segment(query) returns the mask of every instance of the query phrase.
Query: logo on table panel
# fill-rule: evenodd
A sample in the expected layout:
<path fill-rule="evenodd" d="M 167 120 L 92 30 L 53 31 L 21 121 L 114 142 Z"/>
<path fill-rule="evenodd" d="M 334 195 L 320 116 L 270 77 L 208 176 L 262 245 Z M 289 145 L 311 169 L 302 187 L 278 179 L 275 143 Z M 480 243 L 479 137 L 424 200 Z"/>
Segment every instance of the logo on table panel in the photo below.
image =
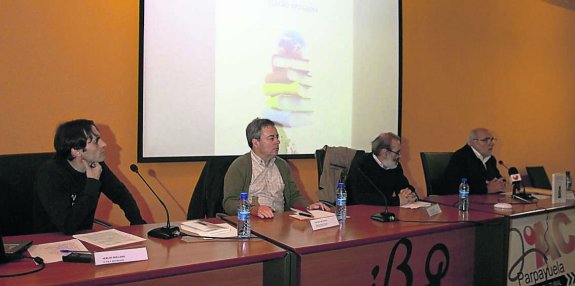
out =
<path fill-rule="evenodd" d="M 549 213 L 543 220 L 539 220 L 521 227 L 510 229 L 510 250 L 508 280 L 510 282 L 518 282 L 518 285 L 573 285 L 575 276 L 572 271 L 575 270 L 575 266 L 567 261 L 574 261 L 575 237 L 574 226 L 570 217 L 565 212 L 559 212 L 553 215 Z"/>
<path fill-rule="evenodd" d="M 406 238 L 401 238 L 394 246 L 389 256 L 386 270 L 384 274 L 384 286 L 392 285 L 390 281 L 393 275 L 403 275 L 407 285 L 413 285 L 413 271 L 410 262 L 412 251 L 412 242 Z M 429 283 L 428 285 L 441 285 L 441 281 L 446 275 L 448 271 L 450 259 L 449 252 L 445 244 L 439 243 L 434 245 L 429 251 L 426 258 L 425 267 L 425 275 Z M 372 285 L 376 285 L 375 283 L 380 273 L 380 265 L 375 265 L 370 272 L 374 282 Z M 405 254 L 401 256 L 397 256 L 398 248 L 404 248 Z M 440 262 L 432 268 L 432 260 L 436 261 L 439 260 Z M 395 265 L 395 270 L 391 268 Z"/>

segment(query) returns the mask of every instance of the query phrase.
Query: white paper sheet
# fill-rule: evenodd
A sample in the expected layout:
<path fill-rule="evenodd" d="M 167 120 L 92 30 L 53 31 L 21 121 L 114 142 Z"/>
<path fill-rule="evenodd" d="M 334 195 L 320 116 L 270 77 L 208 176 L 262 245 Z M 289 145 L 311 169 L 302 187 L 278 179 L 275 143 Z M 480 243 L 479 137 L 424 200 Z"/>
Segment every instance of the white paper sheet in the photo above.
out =
<path fill-rule="evenodd" d="M 428 202 L 420 201 L 419 201 L 409 204 L 402 205 L 401 208 L 407 208 L 411 209 L 424 208 L 431 206 L 432 204 Z"/>
<path fill-rule="evenodd" d="M 76 239 L 71 239 L 71 240 L 49 243 L 34 245 L 30 246 L 28 251 L 32 257 L 41 257 L 44 261 L 44 263 L 50 263 L 62 261 L 62 256 L 66 254 L 62 251 L 88 251 L 88 249 L 84 246 L 80 240 Z"/>
<path fill-rule="evenodd" d="M 83 234 L 74 235 L 73 237 L 83 241 L 94 245 L 104 249 L 119 246 L 125 245 L 137 242 L 145 241 L 146 239 L 127 233 L 119 231 L 115 229 L 110 229 L 101 231 Z"/>

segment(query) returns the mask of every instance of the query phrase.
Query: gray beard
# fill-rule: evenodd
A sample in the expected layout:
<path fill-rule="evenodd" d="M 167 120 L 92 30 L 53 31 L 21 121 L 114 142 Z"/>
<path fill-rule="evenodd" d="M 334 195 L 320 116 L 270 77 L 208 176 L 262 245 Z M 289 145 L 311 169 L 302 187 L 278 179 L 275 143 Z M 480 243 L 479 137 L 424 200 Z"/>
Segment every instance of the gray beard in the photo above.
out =
<path fill-rule="evenodd" d="M 387 169 L 393 169 L 397 168 L 398 164 L 398 162 L 394 161 L 392 161 L 390 165 L 389 163 L 385 161 L 381 163 L 383 164 L 382 165 Z"/>

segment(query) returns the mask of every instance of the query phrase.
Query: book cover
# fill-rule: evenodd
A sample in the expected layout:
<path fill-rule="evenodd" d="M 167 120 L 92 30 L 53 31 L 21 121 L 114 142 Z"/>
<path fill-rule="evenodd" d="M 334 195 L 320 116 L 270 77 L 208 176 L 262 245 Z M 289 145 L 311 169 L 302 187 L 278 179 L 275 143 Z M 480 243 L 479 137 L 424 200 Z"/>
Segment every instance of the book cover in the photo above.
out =
<path fill-rule="evenodd" d="M 567 192 L 566 183 L 566 174 L 564 173 L 554 173 L 552 176 L 552 203 L 562 203 L 566 202 L 566 190 Z"/>
<path fill-rule="evenodd" d="M 313 124 L 313 112 L 297 112 L 285 110 L 281 110 L 270 108 L 266 108 L 262 113 L 263 117 L 267 118 L 273 121 L 282 126 L 289 127 L 297 127 L 308 126 Z"/>
<path fill-rule="evenodd" d="M 191 221 L 186 221 L 180 224 L 180 228 L 182 231 L 194 233 L 200 235 L 205 235 L 207 236 L 215 234 L 228 232 L 230 230 L 230 226 L 225 223 L 219 224 L 215 224 L 199 220 L 193 220 Z"/>
<path fill-rule="evenodd" d="M 308 98 L 302 98 L 296 95 L 289 95 L 281 94 L 279 95 L 275 95 L 268 98 L 267 103 L 268 106 L 275 109 L 284 110 L 304 112 L 313 112 L 314 110 L 313 101 Z"/>
<path fill-rule="evenodd" d="M 289 68 L 302 71 L 309 71 L 309 60 L 305 59 L 302 59 L 286 57 L 278 55 L 273 55 L 272 58 L 272 66 L 276 67 L 285 68 Z"/>
<path fill-rule="evenodd" d="M 293 82 L 291 83 L 265 83 L 263 87 L 264 94 L 267 96 L 271 96 L 281 94 L 287 94 L 298 95 L 303 98 L 310 98 L 309 93 L 309 87 L 301 84 L 297 82 Z"/>
<path fill-rule="evenodd" d="M 297 82 L 303 85 L 311 86 L 311 77 L 308 72 L 304 71 L 295 70 L 287 68 L 274 68 L 272 73 L 267 74 L 264 82 L 269 83 L 288 83 Z"/>

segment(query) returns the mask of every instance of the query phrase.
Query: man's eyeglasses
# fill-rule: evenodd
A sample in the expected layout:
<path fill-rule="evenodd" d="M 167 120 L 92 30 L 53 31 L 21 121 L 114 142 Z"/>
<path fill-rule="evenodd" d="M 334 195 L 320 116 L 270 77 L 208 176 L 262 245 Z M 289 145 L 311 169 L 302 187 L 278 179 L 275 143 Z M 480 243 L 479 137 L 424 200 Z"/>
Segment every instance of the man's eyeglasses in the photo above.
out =
<path fill-rule="evenodd" d="M 272 142 L 275 140 L 280 140 L 280 136 L 278 135 L 270 135 L 268 136 L 263 138 L 259 137 L 256 137 L 257 140 L 265 139 L 266 140 Z"/>
<path fill-rule="evenodd" d="M 475 139 L 473 140 L 481 141 L 486 143 L 487 142 L 495 142 L 496 140 L 496 138 L 492 137 L 484 137 L 486 138 L 479 139 Z"/>
<path fill-rule="evenodd" d="M 388 151 L 397 155 L 397 156 L 401 156 L 401 151 L 397 151 L 397 152 L 390 149 L 385 149 Z"/>

